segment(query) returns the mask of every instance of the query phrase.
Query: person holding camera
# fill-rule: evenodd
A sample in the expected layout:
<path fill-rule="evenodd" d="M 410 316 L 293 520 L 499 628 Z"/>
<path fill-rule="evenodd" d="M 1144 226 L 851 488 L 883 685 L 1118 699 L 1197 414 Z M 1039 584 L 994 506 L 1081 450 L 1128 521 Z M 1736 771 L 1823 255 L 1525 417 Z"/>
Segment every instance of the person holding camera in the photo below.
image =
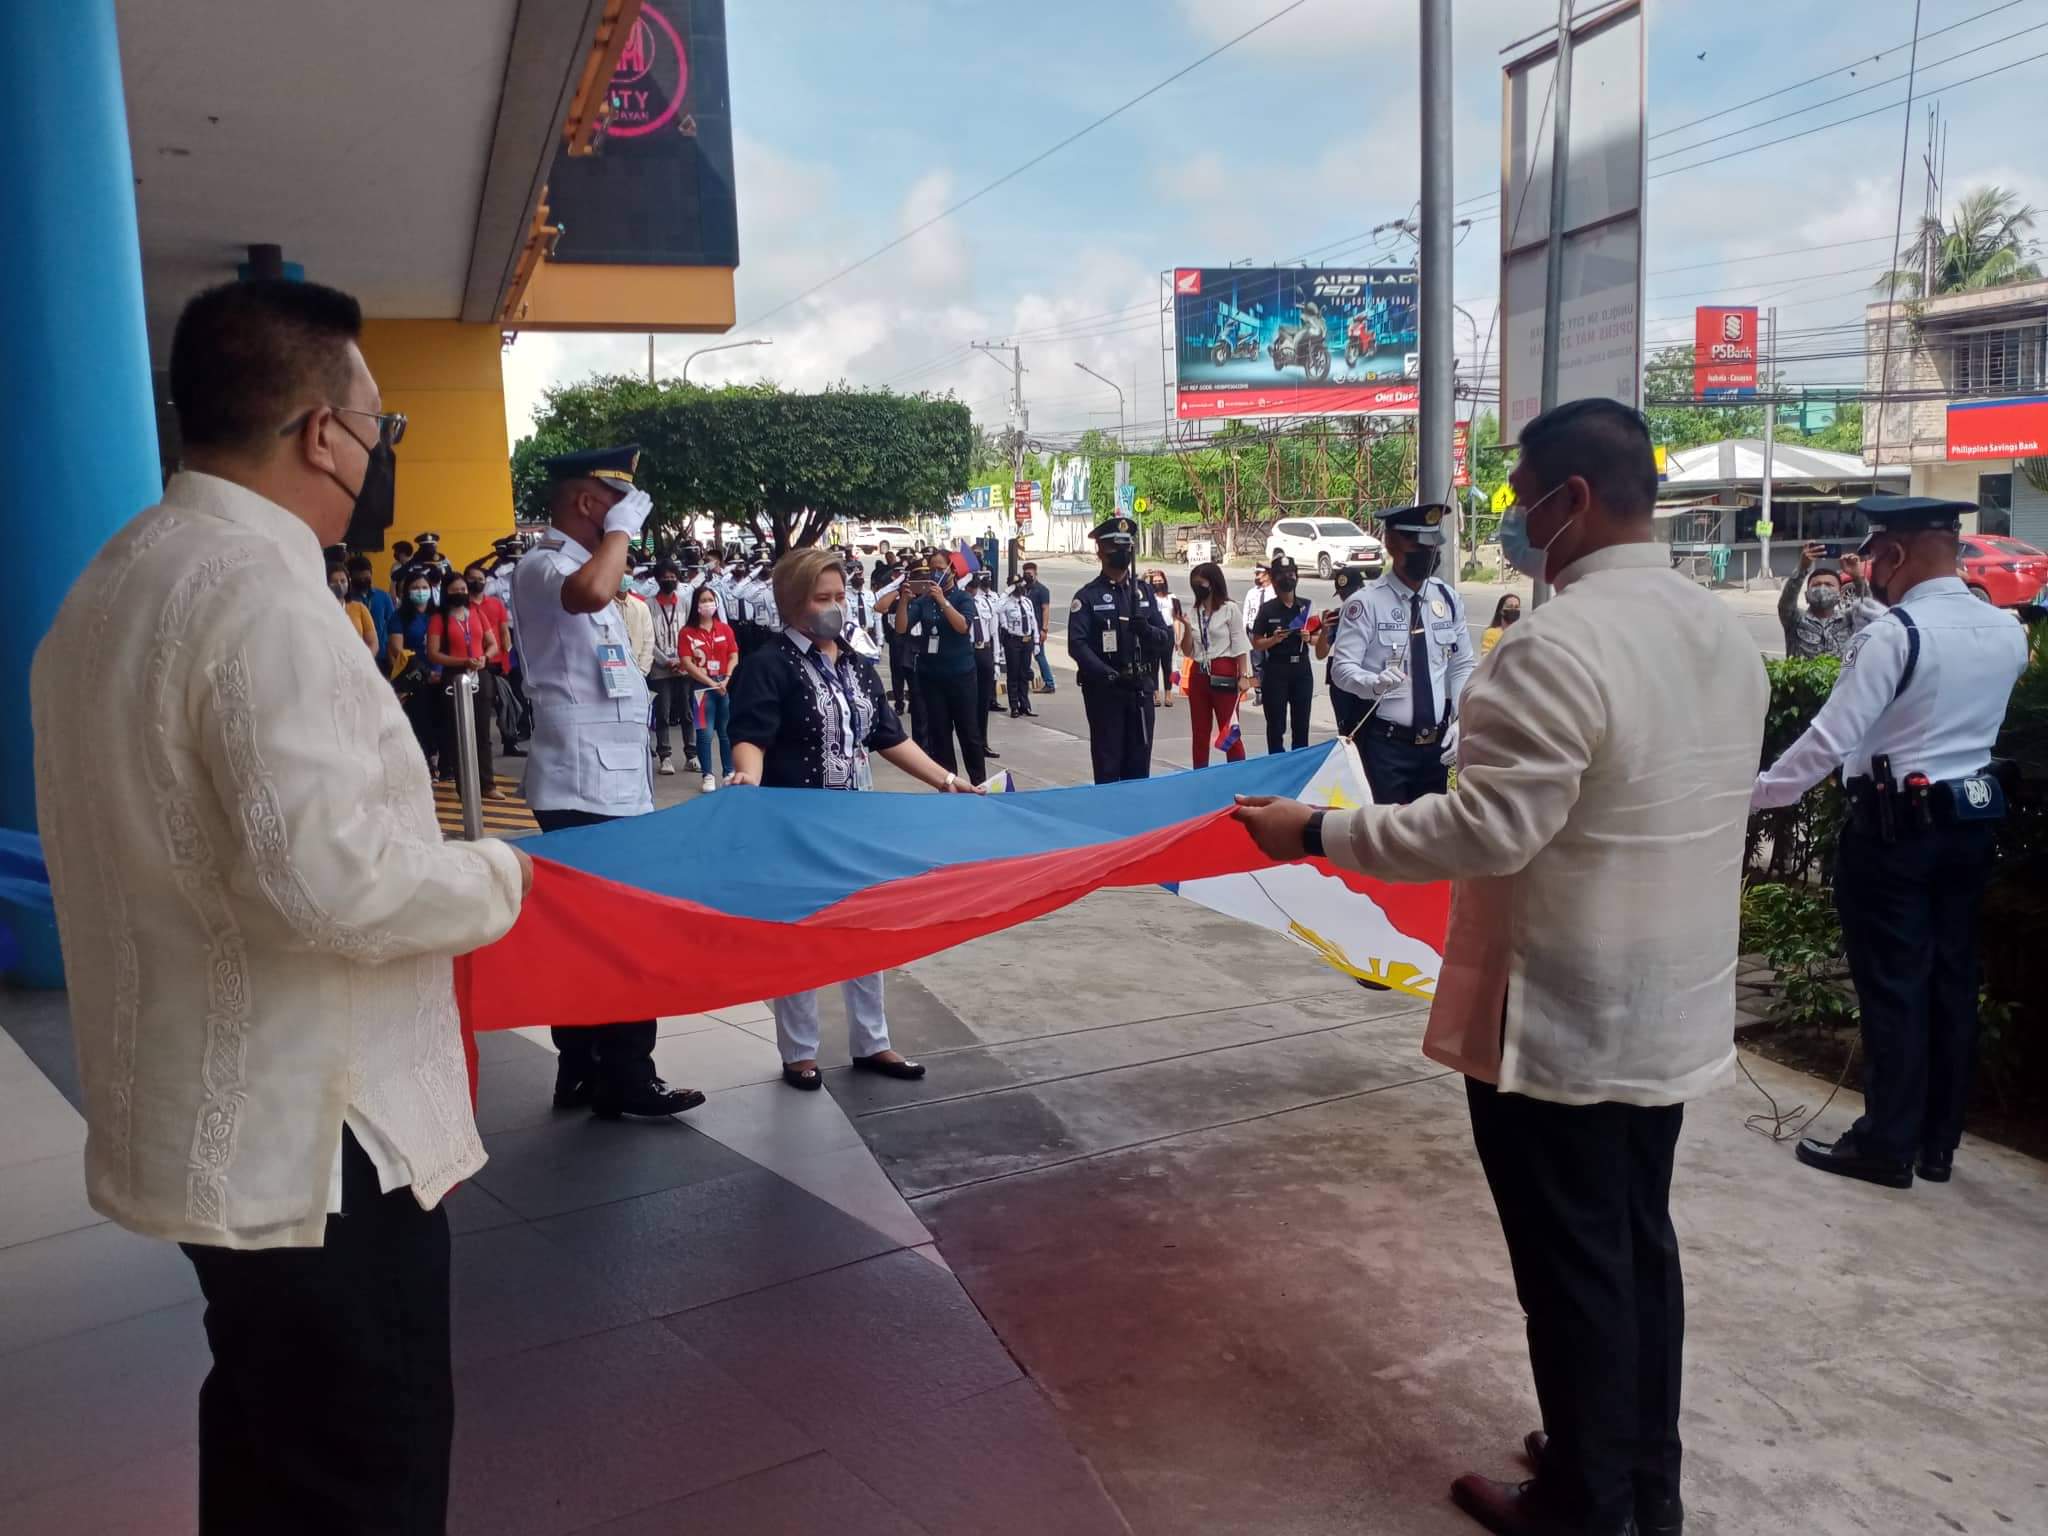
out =
<path fill-rule="evenodd" d="M 1254 616 L 1251 645 L 1265 657 L 1262 692 L 1268 754 L 1279 753 L 1288 737 L 1291 716 L 1291 744 L 1295 750 L 1308 746 L 1313 683 L 1307 632 L 1312 615 L 1308 602 L 1297 595 L 1298 571 L 1292 560 L 1276 560 L 1269 571 L 1275 596 L 1259 606 Z"/>
<path fill-rule="evenodd" d="M 922 702 L 925 729 L 924 748 L 949 773 L 964 763 L 970 783 L 980 784 L 986 776 L 977 658 L 972 629 L 974 606 L 971 597 L 959 590 L 944 554 L 934 551 L 925 568 L 911 567 L 904 589 L 909 598 L 895 605 L 892 628 L 902 638 L 917 632 L 916 685 Z M 956 760 L 953 742 L 957 736 L 961 756 Z"/>
<path fill-rule="evenodd" d="M 1225 747 L 1227 761 L 1242 761 L 1246 755 L 1240 732 L 1233 732 L 1240 691 L 1247 683 L 1252 652 L 1239 609 L 1229 597 L 1227 583 L 1220 566 L 1206 561 L 1189 573 L 1194 602 L 1183 628 L 1181 649 L 1194 663 L 1189 689 L 1189 700 L 1193 767 L 1208 766 L 1213 719 L 1214 745 Z"/>
<path fill-rule="evenodd" d="M 1101 574 L 1082 587 L 1070 605 L 1068 652 L 1077 669 L 1089 728 L 1094 780 L 1097 784 L 1150 777 L 1154 716 L 1152 693 L 1159 662 L 1172 653 L 1173 637 L 1152 590 L 1133 576 L 1137 524 L 1133 518 L 1119 516 L 1104 520 L 1091 531 L 1101 561 Z"/>

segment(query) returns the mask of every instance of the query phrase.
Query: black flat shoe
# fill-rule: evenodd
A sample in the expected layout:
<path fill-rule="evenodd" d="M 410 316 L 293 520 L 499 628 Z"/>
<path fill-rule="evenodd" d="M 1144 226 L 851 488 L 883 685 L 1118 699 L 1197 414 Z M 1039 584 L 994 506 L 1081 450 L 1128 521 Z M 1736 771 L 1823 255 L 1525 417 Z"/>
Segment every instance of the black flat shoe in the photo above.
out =
<path fill-rule="evenodd" d="M 1915 1170 L 1920 1178 L 1930 1182 L 1947 1183 L 1952 1178 L 1953 1152 L 1936 1153 L 1924 1150 L 1915 1164 Z"/>
<path fill-rule="evenodd" d="M 993 760 L 1000 759 L 1001 753 L 992 750 L 984 749 L 984 754 L 985 758 Z"/>
<path fill-rule="evenodd" d="M 851 1057 L 851 1064 L 855 1070 L 871 1072 L 900 1080 L 919 1080 L 925 1077 L 926 1069 L 922 1064 L 908 1060 L 884 1061 L 877 1055 Z"/>
<path fill-rule="evenodd" d="M 1796 1156 L 1801 1163 L 1835 1174 L 1897 1189 L 1911 1188 L 1914 1170 L 1908 1162 L 1877 1157 L 1862 1149 L 1855 1132 L 1847 1131 L 1831 1144 L 1815 1138 L 1801 1138 L 1796 1147 Z"/>
<path fill-rule="evenodd" d="M 640 1082 L 624 1087 L 600 1083 L 592 1089 L 591 1108 L 599 1118 L 616 1119 L 626 1116 L 654 1118 L 666 1117 L 698 1107 L 705 1102 L 705 1094 L 694 1089 L 670 1088 L 660 1077 L 650 1077 Z"/>
<path fill-rule="evenodd" d="M 810 1092 L 822 1089 L 822 1076 L 816 1067 L 800 1069 L 790 1064 L 783 1064 L 781 1071 L 782 1079 L 787 1085 L 800 1091 Z"/>

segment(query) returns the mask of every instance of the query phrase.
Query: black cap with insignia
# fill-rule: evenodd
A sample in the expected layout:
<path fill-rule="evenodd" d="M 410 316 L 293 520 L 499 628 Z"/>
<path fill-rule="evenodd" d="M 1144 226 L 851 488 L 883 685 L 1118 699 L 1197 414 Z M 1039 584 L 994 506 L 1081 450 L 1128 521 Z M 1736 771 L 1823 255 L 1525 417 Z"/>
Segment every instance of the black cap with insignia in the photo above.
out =
<path fill-rule="evenodd" d="M 1977 510 L 1977 503 L 1932 497 L 1876 493 L 1851 504 L 1854 509 L 1864 514 L 1868 523 L 1868 533 L 1857 553 L 1868 553 L 1876 538 L 1888 534 L 1903 535 L 1936 530 L 1953 533 L 1960 530 L 1961 514 Z"/>
<path fill-rule="evenodd" d="M 597 478 L 623 494 L 636 489 L 634 478 L 642 451 L 639 444 L 635 443 L 560 455 L 543 461 L 542 468 L 551 481 L 587 478 Z"/>
<path fill-rule="evenodd" d="M 1099 542 L 1107 540 L 1134 541 L 1138 531 L 1138 525 L 1135 519 L 1127 516 L 1117 515 L 1105 519 L 1092 529 L 1089 536 Z"/>
<path fill-rule="evenodd" d="M 1378 519 L 1384 527 L 1399 530 L 1412 536 L 1421 544 L 1427 546 L 1442 545 L 1446 539 L 1444 524 L 1452 514 L 1451 507 L 1438 503 L 1424 503 L 1415 505 L 1385 510 L 1378 514 Z"/>
<path fill-rule="evenodd" d="M 1336 595 L 1340 600 L 1348 597 L 1365 583 L 1365 574 L 1360 568 L 1349 566 L 1341 566 L 1334 572 L 1332 580 Z"/>

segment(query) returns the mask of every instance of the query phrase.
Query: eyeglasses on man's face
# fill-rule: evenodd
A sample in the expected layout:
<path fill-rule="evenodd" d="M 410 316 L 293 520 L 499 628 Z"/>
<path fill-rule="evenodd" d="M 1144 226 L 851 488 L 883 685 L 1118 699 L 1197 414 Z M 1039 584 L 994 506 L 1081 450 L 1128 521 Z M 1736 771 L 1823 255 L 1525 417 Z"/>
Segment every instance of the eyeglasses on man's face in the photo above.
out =
<path fill-rule="evenodd" d="M 403 440 L 409 419 L 402 413 L 375 412 L 352 408 L 331 405 L 327 407 L 338 414 L 366 417 L 378 423 L 378 439 L 386 448 L 395 448 Z M 288 437 L 300 431 L 317 408 L 310 408 L 294 418 L 279 430 L 279 437 Z"/>

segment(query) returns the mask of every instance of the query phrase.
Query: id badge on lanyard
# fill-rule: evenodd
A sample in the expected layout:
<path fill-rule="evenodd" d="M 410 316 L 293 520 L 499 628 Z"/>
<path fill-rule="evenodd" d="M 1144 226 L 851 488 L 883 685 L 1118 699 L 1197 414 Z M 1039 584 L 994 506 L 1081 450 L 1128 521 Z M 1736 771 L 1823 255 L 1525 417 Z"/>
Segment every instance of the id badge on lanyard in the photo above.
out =
<path fill-rule="evenodd" d="M 612 699 L 628 698 L 633 692 L 627 654 L 624 646 L 614 643 L 599 643 L 596 652 L 606 696 Z"/>

